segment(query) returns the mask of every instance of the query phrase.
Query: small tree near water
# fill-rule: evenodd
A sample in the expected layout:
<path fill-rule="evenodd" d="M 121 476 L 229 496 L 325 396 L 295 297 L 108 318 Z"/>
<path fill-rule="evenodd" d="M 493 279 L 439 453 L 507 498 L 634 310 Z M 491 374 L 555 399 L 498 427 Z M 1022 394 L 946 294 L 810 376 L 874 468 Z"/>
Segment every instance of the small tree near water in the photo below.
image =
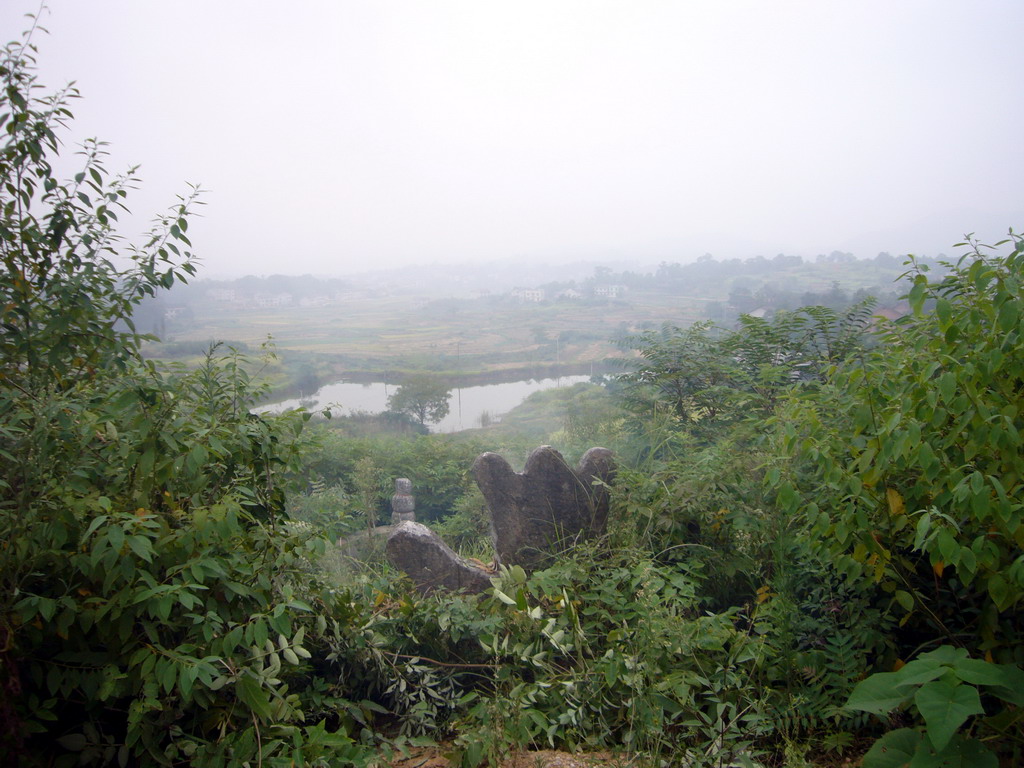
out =
<path fill-rule="evenodd" d="M 449 412 L 449 401 L 451 397 L 451 389 L 443 379 L 427 374 L 416 374 L 407 377 L 393 395 L 388 398 L 388 406 L 391 411 L 406 414 L 416 419 L 422 425 L 440 422 Z"/>

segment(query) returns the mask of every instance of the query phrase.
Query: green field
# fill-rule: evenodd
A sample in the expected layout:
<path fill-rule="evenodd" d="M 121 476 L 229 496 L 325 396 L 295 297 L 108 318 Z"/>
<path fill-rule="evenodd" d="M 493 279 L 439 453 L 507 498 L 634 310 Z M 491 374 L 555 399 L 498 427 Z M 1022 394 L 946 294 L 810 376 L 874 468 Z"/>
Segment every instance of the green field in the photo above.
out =
<path fill-rule="evenodd" d="M 547 364 L 576 366 L 594 364 L 624 354 L 615 340 L 644 328 L 667 322 L 686 325 L 702 317 L 701 301 L 667 296 L 661 293 L 633 291 L 627 300 L 603 303 L 565 302 L 546 304 L 489 303 L 482 300 L 430 302 L 374 298 L 320 308 L 224 309 L 209 305 L 196 308 L 193 321 L 187 328 L 172 328 L 165 339 L 171 344 L 219 340 L 257 347 L 269 338 L 285 357 L 298 352 L 302 358 L 339 365 L 350 371 L 381 372 L 396 368 L 483 373 Z M 165 353 L 158 345 L 150 350 L 154 356 L 163 357 Z"/>

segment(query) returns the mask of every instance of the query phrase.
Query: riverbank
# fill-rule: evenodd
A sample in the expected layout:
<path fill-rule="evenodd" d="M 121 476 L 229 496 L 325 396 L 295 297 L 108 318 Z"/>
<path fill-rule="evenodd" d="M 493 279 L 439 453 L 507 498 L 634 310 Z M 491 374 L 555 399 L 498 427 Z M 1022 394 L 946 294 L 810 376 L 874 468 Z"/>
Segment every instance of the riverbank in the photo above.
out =
<path fill-rule="evenodd" d="M 399 386 L 406 375 L 424 372 L 399 366 L 370 370 L 342 370 L 339 366 L 321 367 L 310 373 L 309 369 L 288 364 L 290 353 L 279 353 L 280 360 L 276 365 L 264 367 L 260 375 L 271 386 L 258 403 L 262 406 L 288 399 L 304 399 L 324 387 L 334 383 Z M 625 370 L 625 358 L 609 358 L 596 363 L 534 364 L 521 364 L 480 371 L 428 371 L 433 375 L 450 383 L 452 389 L 501 384 L 523 381 L 578 377 L 613 376 Z"/>
<path fill-rule="evenodd" d="M 459 432 L 495 423 L 533 394 L 554 389 L 564 389 L 591 380 L 587 375 L 565 375 L 545 378 L 515 380 L 506 382 L 465 385 L 448 380 L 445 385 L 450 385 L 447 415 L 428 426 L 433 433 Z M 259 410 L 273 412 L 302 407 L 313 411 L 328 408 L 336 415 L 378 414 L 388 410 L 389 398 L 399 388 L 395 383 L 341 381 L 326 385 L 304 397 L 271 402 L 260 406 Z"/>
<path fill-rule="evenodd" d="M 535 380 L 574 376 L 600 376 L 618 373 L 623 370 L 622 365 L 609 360 L 599 363 L 594 363 L 522 365 L 491 370 L 470 372 L 430 371 L 430 374 L 451 382 L 453 387 L 482 386 L 528 380 Z M 380 383 L 399 385 L 406 374 L 423 373 L 417 370 L 392 369 L 383 371 L 353 371 L 343 376 L 342 381 L 361 384 Z"/>

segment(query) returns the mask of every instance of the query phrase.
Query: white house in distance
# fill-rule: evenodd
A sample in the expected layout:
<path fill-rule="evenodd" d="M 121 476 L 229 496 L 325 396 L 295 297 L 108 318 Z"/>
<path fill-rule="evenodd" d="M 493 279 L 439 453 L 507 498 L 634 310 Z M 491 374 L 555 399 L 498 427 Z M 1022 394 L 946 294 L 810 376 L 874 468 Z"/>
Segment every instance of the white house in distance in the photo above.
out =
<path fill-rule="evenodd" d="M 232 288 L 215 288 L 207 291 L 206 295 L 211 301 L 218 302 L 229 302 L 234 303 L 237 299 L 236 290 Z"/>
<path fill-rule="evenodd" d="M 612 299 L 618 299 L 625 291 L 625 286 L 619 285 L 605 285 L 601 286 L 595 286 L 593 290 L 596 297 L 600 297 Z"/>
<path fill-rule="evenodd" d="M 511 292 L 512 297 L 516 298 L 521 302 L 540 302 L 545 300 L 545 290 L 538 288 L 534 289 L 514 288 Z"/>

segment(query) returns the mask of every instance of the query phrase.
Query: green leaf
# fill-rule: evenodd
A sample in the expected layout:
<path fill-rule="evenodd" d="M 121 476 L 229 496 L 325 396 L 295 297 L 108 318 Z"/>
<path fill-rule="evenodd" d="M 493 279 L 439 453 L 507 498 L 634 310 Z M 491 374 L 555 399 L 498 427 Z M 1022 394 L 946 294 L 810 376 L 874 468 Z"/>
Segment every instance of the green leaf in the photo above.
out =
<path fill-rule="evenodd" d="M 914 598 L 910 593 L 904 590 L 897 590 L 894 595 L 895 600 L 908 612 L 912 611 L 914 606 Z"/>
<path fill-rule="evenodd" d="M 57 608 L 57 601 L 50 598 L 39 597 L 36 602 L 38 613 L 43 620 L 49 622 L 53 617 Z"/>
<path fill-rule="evenodd" d="M 950 564 L 955 566 L 959 561 L 960 547 L 952 530 L 948 528 L 942 528 L 935 539 L 940 553 L 945 561 Z"/>
<path fill-rule="evenodd" d="M 944 645 L 932 651 L 922 654 L 913 662 L 906 666 L 910 666 L 918 661 L 950 665 L 954 665 L 969 658 L 969 654 L 966 649 L 948 645 Z"/>
<path fill-rule="evenodd" d="M 76 733 L 63 736 L 57 739 L 57 743 L 63 748 L 72 752 L 78 752 L 83 750 L 87 746 L 88 741 L 85 735 L 80 733 Z"/>
<path fill-rule="evenodd" d="M 199 672 L 198 666 L 194 664 L 187 664 L 181 668 L 178 681 L 178 687 L 183 700 L 187 701 L 190 697 L 191 690 Z"/>
<path fill-rule="evenodd" d="M 177 677 L 178 670 L 174 662 L 164 657 L 157 662 L 156 671 L 156 678 L 166 693 L 170 693 L 174 687 Z"/>
<path fill-rule="evenodd" d="M 940 393 L 944 401 L 948 403 L 952 401 L 956 393 L 957 383 L 955 375 L 951 372 L 945 372 L 939 378 L 937 385 Z"/>
<path fill-rule="evenodd" d="M 777 503 L 784 509 L 791 509 L 796 501 L 797 495 L 793 487 L 790 483 L 786 482 L 779 487 L 777 499 Z"/>
<path fill-rule="evenodd" d="M 931 528 L 931 516 L 926 512 L 921 515 L 917 525 L 915 535 L 914 548 L 919 550 L 923 549 L 925 540 Z"/>
<path fill-rule="evenodd" d="M 244 673 L 236 682 L 236 691 L 240 700 L 248 706 L 261 720 L 270 721 L 273 717 L 270 705 L 268 693 L 261 685 L 259 680 Z"/>
<path fill-rule="evenodd" d="M 102 525 L 110 518 L 106 515 L 100 515 L 93 519 L 81 538 L 83 542 L 87 539 Z M 108 505 L 109 507 L 109 500 Z"/>
<path fill-rule="evenodd" d="M 954 734 L 970 716 L 984 713 L 977 689 L 968 685 L 951 684 L 941 679 L 925 684 L 918 690 L 914 700 L 927 726 L 927 734 L 933 746 L 939 750 L 944 749 Z"/>
<path fill-rule="evenodd" d="M 1017 323 L 1019 315 L 1019 302 L 1016 300 L 1008 300 L 1001 305 L 998 312 L 998 327 L 1004 332 L 1009 332 L 1013 330 Z"/>
<path fill-rule="evenodd" d="M 525 590 L 521 587 L 516 590 L 516 596 L 515 603 L 517 608 L 522 611 L 528 611 L 529 606 Z"/>
<path fill-rule="evenodd" d="M 148 537 L 139 535 L 133 535 L 128 538 L 128 544 L 130 548 L 138 557 L 147 562 L 152 562 L 152 543 Z"/>
<path fill-rule="evenodd" d="M 924 275 L 918 275 L 915 279 L 912 287 L 908 295 L 908 300 L 914 313 L 920 313 L 926 297 L 927 279 Z"/>
<path fill-rule="evenodd" d="M 251 625 L 253 642 L 257 645 L 262 646 L 267 642 L 268 636 L 268 628 L 266 622 L 261 620 L 257 620 Z"/>
<path fill-rule="evenodd" d="M 944 749 L 936 751 L 922 748 L 909 768 L 999 768 L 999 762 L 995 755 L 990 752 L 986 746 L 976 739 L 963 737 L 957 734 Z"/>
<path fill-rule="evenodd" d="M 617 659 L 612 659 L 605 667 L 604 674 L 606 685 L 610 688 L 614 685 L 619 675 L 619 664 Z"/>
<path fill-rule="evenodd" d="M 495 597 L 496 597 L 502 602 L 508 605 L 516 605 L 516 601 L 500 590 L 496 586 L 492 590 Z"/>
<path fill-rule="evenodd" d="M 143 453 L 139 460 L 137 467 L 137 474 L 141 477 L 149 477 L 152 473 L 156 457 L 156 452 L 151 448 L 147 448 Z"/>
<path fill-rule="evenodd" d="M 1012 590 L 1010 585 L 1004 577 L 999 574 L 994 574 L 988 581 L 988 590 L 992 599 L 1001 611 L 1016 601 L 1018 594 L 1016 590 Z"/>
<path fill-rule="evenodd" d="M 845 704 L 846 708 L 870 712 L 880 716 L 886 715 L 905 701 L 909 699 L 910 693 L 900 687 L 900 680 L 895 673 L 877 673 L 858 683 Z"/>
<path fill-rule="evenodd" d="M 948 668 L 939 660 L 924 658 L 923 656 L 910 662 L 894 673 L 894 683 L 897 688 L 907 692 L 910 688 L 938 678 L 947 672 Z"/>
<path fill-rule="evenodd" d="M 864 756 L 862 763 L 863 768 L 906 768 L 924 741 L 923 733 L 908 728 L 904 728 L 887 733 L 877 741 Z"/>
<path fill-rule="evenodd" d="M 1024 670 L 1012 665 L 996 664 L 976 659 L 968 659 L 959 662 L 953 669 L 957 677 L 967 683 L 974 685 L 981 685 L 991 688 L 994 695 L 1019 706 L 1024 706 Z"/>
<path fill-rule="evenodd" d="M 959 566 L 962 570 L 961 574 L 964 578 L 964 582 L 969 582 L 969 576 L 975 573 L 977 569 L 977 561 L 974 553 L 969 547 L 962 547 L 959 553 L 960 559 Z"/>
<path fill-rule="evenodd" d="M 216 691 L 221 689 L 228 681 L 227 677 L 221 676 L 216 676 L 209 681 L 206 685 L 210 690 Z"/>
<path fill-rule="evenodd" d="M 313 609 L 308 602 L 295 598 L 293 598 L 287 602 L 287 607 L 294 610 L 312 613 Z M 301 636 L 302 628 L 293 640 L 293 642 L 301 642 Z"/>
<path fill-rule="evenodd" d="M 230 656 L 242 641 L 244 630 L 243 626 L 236 626 L 225 635 L 222 644 L 222 654 L 226 656 Z"/>
<path fill-rule="evenodd" d="M 108 528 L 107 537 L 110 547 L 119 553 L 125 540 L 125 534 L 123 528 L 117 524 L 113 524 Z"/>

